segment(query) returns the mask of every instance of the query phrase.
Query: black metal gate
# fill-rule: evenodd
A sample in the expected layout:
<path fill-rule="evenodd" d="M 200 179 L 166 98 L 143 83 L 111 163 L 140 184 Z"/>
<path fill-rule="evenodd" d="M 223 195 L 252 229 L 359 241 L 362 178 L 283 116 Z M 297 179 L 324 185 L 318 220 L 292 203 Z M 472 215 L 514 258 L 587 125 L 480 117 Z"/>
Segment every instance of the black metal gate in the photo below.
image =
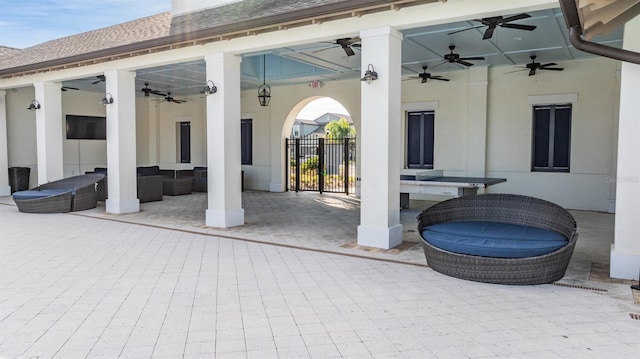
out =
<path fill-rule="evenodd" d="M 338 140 L 334 140 L 319 138 L 292 138 L 286 140 L 286 162 L 287 190 L 296 191 L 316 191 L 320 192 L 355 193 L 355 175 L 356 143 L 356 138 L 346 138 Z"/>

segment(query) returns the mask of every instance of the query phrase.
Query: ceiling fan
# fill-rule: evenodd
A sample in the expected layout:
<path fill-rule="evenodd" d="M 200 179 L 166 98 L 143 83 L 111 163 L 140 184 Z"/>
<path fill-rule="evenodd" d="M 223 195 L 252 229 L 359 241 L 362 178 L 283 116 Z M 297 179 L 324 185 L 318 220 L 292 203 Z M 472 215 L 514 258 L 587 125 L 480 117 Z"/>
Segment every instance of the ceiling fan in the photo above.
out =
<path fill-rule="evenodd" d="M 140 90 L 144 93 L 144 97 L 149 97 L 150 93 L 151 94 L 162 96 L 167 96 L 167 94 L 162 93 L 159 91 L 150 89 L 148 86 L 149 84 L 150 83 L 146 82 L 144 83 L 145 87 Z"/>
<path fill-rule="evenodd" d="M 473 29 L 480 28 L 486 26 L 487 28 L 484 33 L 483 40 L 488 39 L 492 37 L 495 30 L 498 26 L 502 27 L 507 28 L 530 31 L 536 29 L 536 26 L 531 25 L 519 24 L 512 24 L 511 22 L 531 17 L 529 14 L 524 13 L 504 18 L 501 16 L 490 17 L 479 19 L 475 19 L 471 21 L 481 22 L 481 25 L 460 30 L 449 33 L 447 34 L 449 35 Z"/>
<path fill-rule="evenodd" d="M 333 42 L 327 42 L 336 45 L 338 45 L 343 49 L 347 56 L 354 56 L 355 54 L 353 47 L 357 47 L 358 48 L 362 46 L 359 42 L 362 40 L 358 37 L 353 37 L 355 38 L 341 38 L 337 39 Z M 322 49 L 320 50 L 314 52 L 316 52 L 323 51 L 328 49 Z"/>
<path fill-rule="evenodd" d="M 531 76 L 535 75 L 537 70 L 547 70 L 560 71 L 564 70 L 564 68 L 556 67 L 551 67 L 553 66 L 557 66 L 557 64 L 555 63 L 549 63 L 543 64 L 535 62 L 536 56 L 536 55 L 529 56 L 533 62 L 526 64 L 526 68 L 522 70 L 518 70 L 509 72 L 508 73 L 523 71 L 527 69 L 529 69 L 529 76 Z"/>
<path fill-rule="evenodd" d="M 171 96 L 171 92 L 167 92 L 167 93 L 165 96 L 163 101 L 160 102 L 171 102 L 179 104 L 186 102 L 188 101 L 184 100 L 181 100 L 175 99 Z"/>
<path fill-rule="evenodd" d="M 97 80 L 91 83 L 92 85 L 94 84 L 98 84 L 100 82 L 105 82 L 106 80 L 106 79 L 105 75 L 100 75 L 96 76 Z"/>
<path fill-rule="evenodd" d="M 444 81 L 450 81 L 450 80 L 438 75 L 434 76 L 429 73 L 426 72 L 428 67 L 429 66 L 422 66 L 423 72 L 424 73 L 419 73 L 418 76 L 414 76 L 409 78 L 410 79 L 421 79 L 421 83 L 425 83 L 429 80 L 428 79 Z"/>
<path fill-rule="evenodd" d="M 455 48 L 454 44 L 449 46 L 450 52 L 449 54 L 445 54 L 443 57 L 445 61 L 442 63 L 435 66 L 438 66 L 445 63 L 457 63 L 466 66 L 472 66 L 473 64 L 467 61 L 485 60 L 485 58 L 483 57 L 462 57 L 461 58 L 459 54 L 453 52 Z"/>

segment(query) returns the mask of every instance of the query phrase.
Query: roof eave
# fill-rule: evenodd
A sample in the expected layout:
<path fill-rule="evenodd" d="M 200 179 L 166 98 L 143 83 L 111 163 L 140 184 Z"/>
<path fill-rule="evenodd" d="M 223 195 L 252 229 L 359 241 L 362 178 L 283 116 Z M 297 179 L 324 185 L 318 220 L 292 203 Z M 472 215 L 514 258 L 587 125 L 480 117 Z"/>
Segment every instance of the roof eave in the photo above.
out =
<path fill-rule="evenodd" d="M 403 7 L 420 5 L 437 2 L 443 2 L 447 0 L 398 0 L 394 1 L 384 0 L 350 0 L 339 3 L 329 4 L 251 20 L 214 27 L 187 33 L 166 36 L 58 59 L 4 69 L 0 69 L 0 78 L 5 78 L 80 66 L 178 48 L 239 37 L 248 36 L 300 26 L 363 15 L 370 13 L 391 10 L 398 10 Z"/>

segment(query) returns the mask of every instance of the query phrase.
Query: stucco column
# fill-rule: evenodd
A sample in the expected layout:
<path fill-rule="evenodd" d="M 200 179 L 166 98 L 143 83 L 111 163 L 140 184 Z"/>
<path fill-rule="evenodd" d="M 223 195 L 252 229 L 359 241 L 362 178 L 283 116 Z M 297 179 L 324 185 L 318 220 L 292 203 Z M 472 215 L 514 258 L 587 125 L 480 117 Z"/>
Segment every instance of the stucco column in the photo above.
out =
<path fill-rule="evenodd" d="M 35 98 L 40 104 L 41 108 L 36 110 L 37 165 L 38 169 L 38 184 L 42 184 L 64 178 L 63 169 L 63 133 L 62 112 L 61 83 L 45 82 L 34 82 L 35 92 Z"/>
<path fill-rule="evenodd" d="M 401 158 L 401 53 L 402 33 L 390 27 L 383 27 L 374 29 L 361 31 L 362 46 L 361 67 L 363 74 L 371 64 L 378 75 L 378 79 L 369 84 L 365 82 L 361 83 L 361 172 L 361 221 L 358 227 L 358 244 L 368 246 L 386 249 L 401 245 L 403 228 L 399 221 L 400 211 L 400 187 L 399 183 Z"/>
<path fill-rule="evenodd" d="M 106 202 L 106 212 L 119 214 L 139 212 L 139 201 L 137 197 L 136 164 L 136 128 L 135 73 L 121 70 L 110 70 L 105 72 L 106 82 L 106 92 L 112 96 L 115 101 L 111 104 L 106 105 L 107 127 L 107 138 L 108 198 Z"/>
<path fill-rule="evenodd" d="M 206 96 L 207 140 L 208 208 L 206 212 L 206 226 L 227 228 L 244 224 L 244 211 L 242 207 L 241 180 L 241 148 L 240 67 L 241 57 L 224 53 L 218 53 L 205 56 L 207 80 L 211 80 L 217 87 L 217 93 Z"/>
<path fill-rule="evenodd" d="M 640 268 L 640 207 L 640 161 L 638 154 L 640 154 L 640 144 L 637 140 L 640 136 L 640 123 L 638 115 L 640 111 L 640 101 L 638 101 L 638 84 L 640 84 L 640 65 L 623 62 L 621 72 L 620 106 L 619 117 L 618 152 L 616 187 L 616 212 L 614 242 L 611 248 L 610 267 L 610 276 L 614 278 L 631 279 L 637 279 Z M 624 34 L 623 49 L 640 52 L 640 15 L 625 25 Z"/>
<path fill-rule="evenodd" d="M 487 131 L 488 69 L 488 67 L 474 67 L 468 70 L 469 75 L 468 92 L 468 105 L 467 130 L 467 157 L 466 175 L 474 177 L 484 177 L 486 172 Z"/>
<path fill-rule="evenodd" d="M 6 92 L 0 89 L 0 196 L 7 196 L 11 194 L 8 175 L 8 152 L 7 129 L 6 127 L 7 123 L 7 119 L 6 115 L 7 111 L 6 100 Z"/>

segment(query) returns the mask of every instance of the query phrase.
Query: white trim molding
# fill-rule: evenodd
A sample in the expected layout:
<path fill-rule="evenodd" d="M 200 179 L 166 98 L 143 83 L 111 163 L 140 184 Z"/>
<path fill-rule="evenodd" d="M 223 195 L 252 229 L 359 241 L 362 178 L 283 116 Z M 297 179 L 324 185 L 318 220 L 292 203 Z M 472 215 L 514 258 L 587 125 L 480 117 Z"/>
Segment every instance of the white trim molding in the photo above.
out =
<path fill-rule="evenodd" d="M 426 102 L 420 102 L 402 103 L 401 106 L 402 111 L 428 111 L 437 110 L 439 106 L 439 102 L 437 101 L 430 101 Z"/>
<path fill-rule="evenodd" d="M 567 94 L 560 94 L 540 95 L 536 95 L 528 96 L 528 103 L 532 105 L 559 104 L 557 103 L 577 103 L 578 99 L 578 93 L 569 93 Z"/>

